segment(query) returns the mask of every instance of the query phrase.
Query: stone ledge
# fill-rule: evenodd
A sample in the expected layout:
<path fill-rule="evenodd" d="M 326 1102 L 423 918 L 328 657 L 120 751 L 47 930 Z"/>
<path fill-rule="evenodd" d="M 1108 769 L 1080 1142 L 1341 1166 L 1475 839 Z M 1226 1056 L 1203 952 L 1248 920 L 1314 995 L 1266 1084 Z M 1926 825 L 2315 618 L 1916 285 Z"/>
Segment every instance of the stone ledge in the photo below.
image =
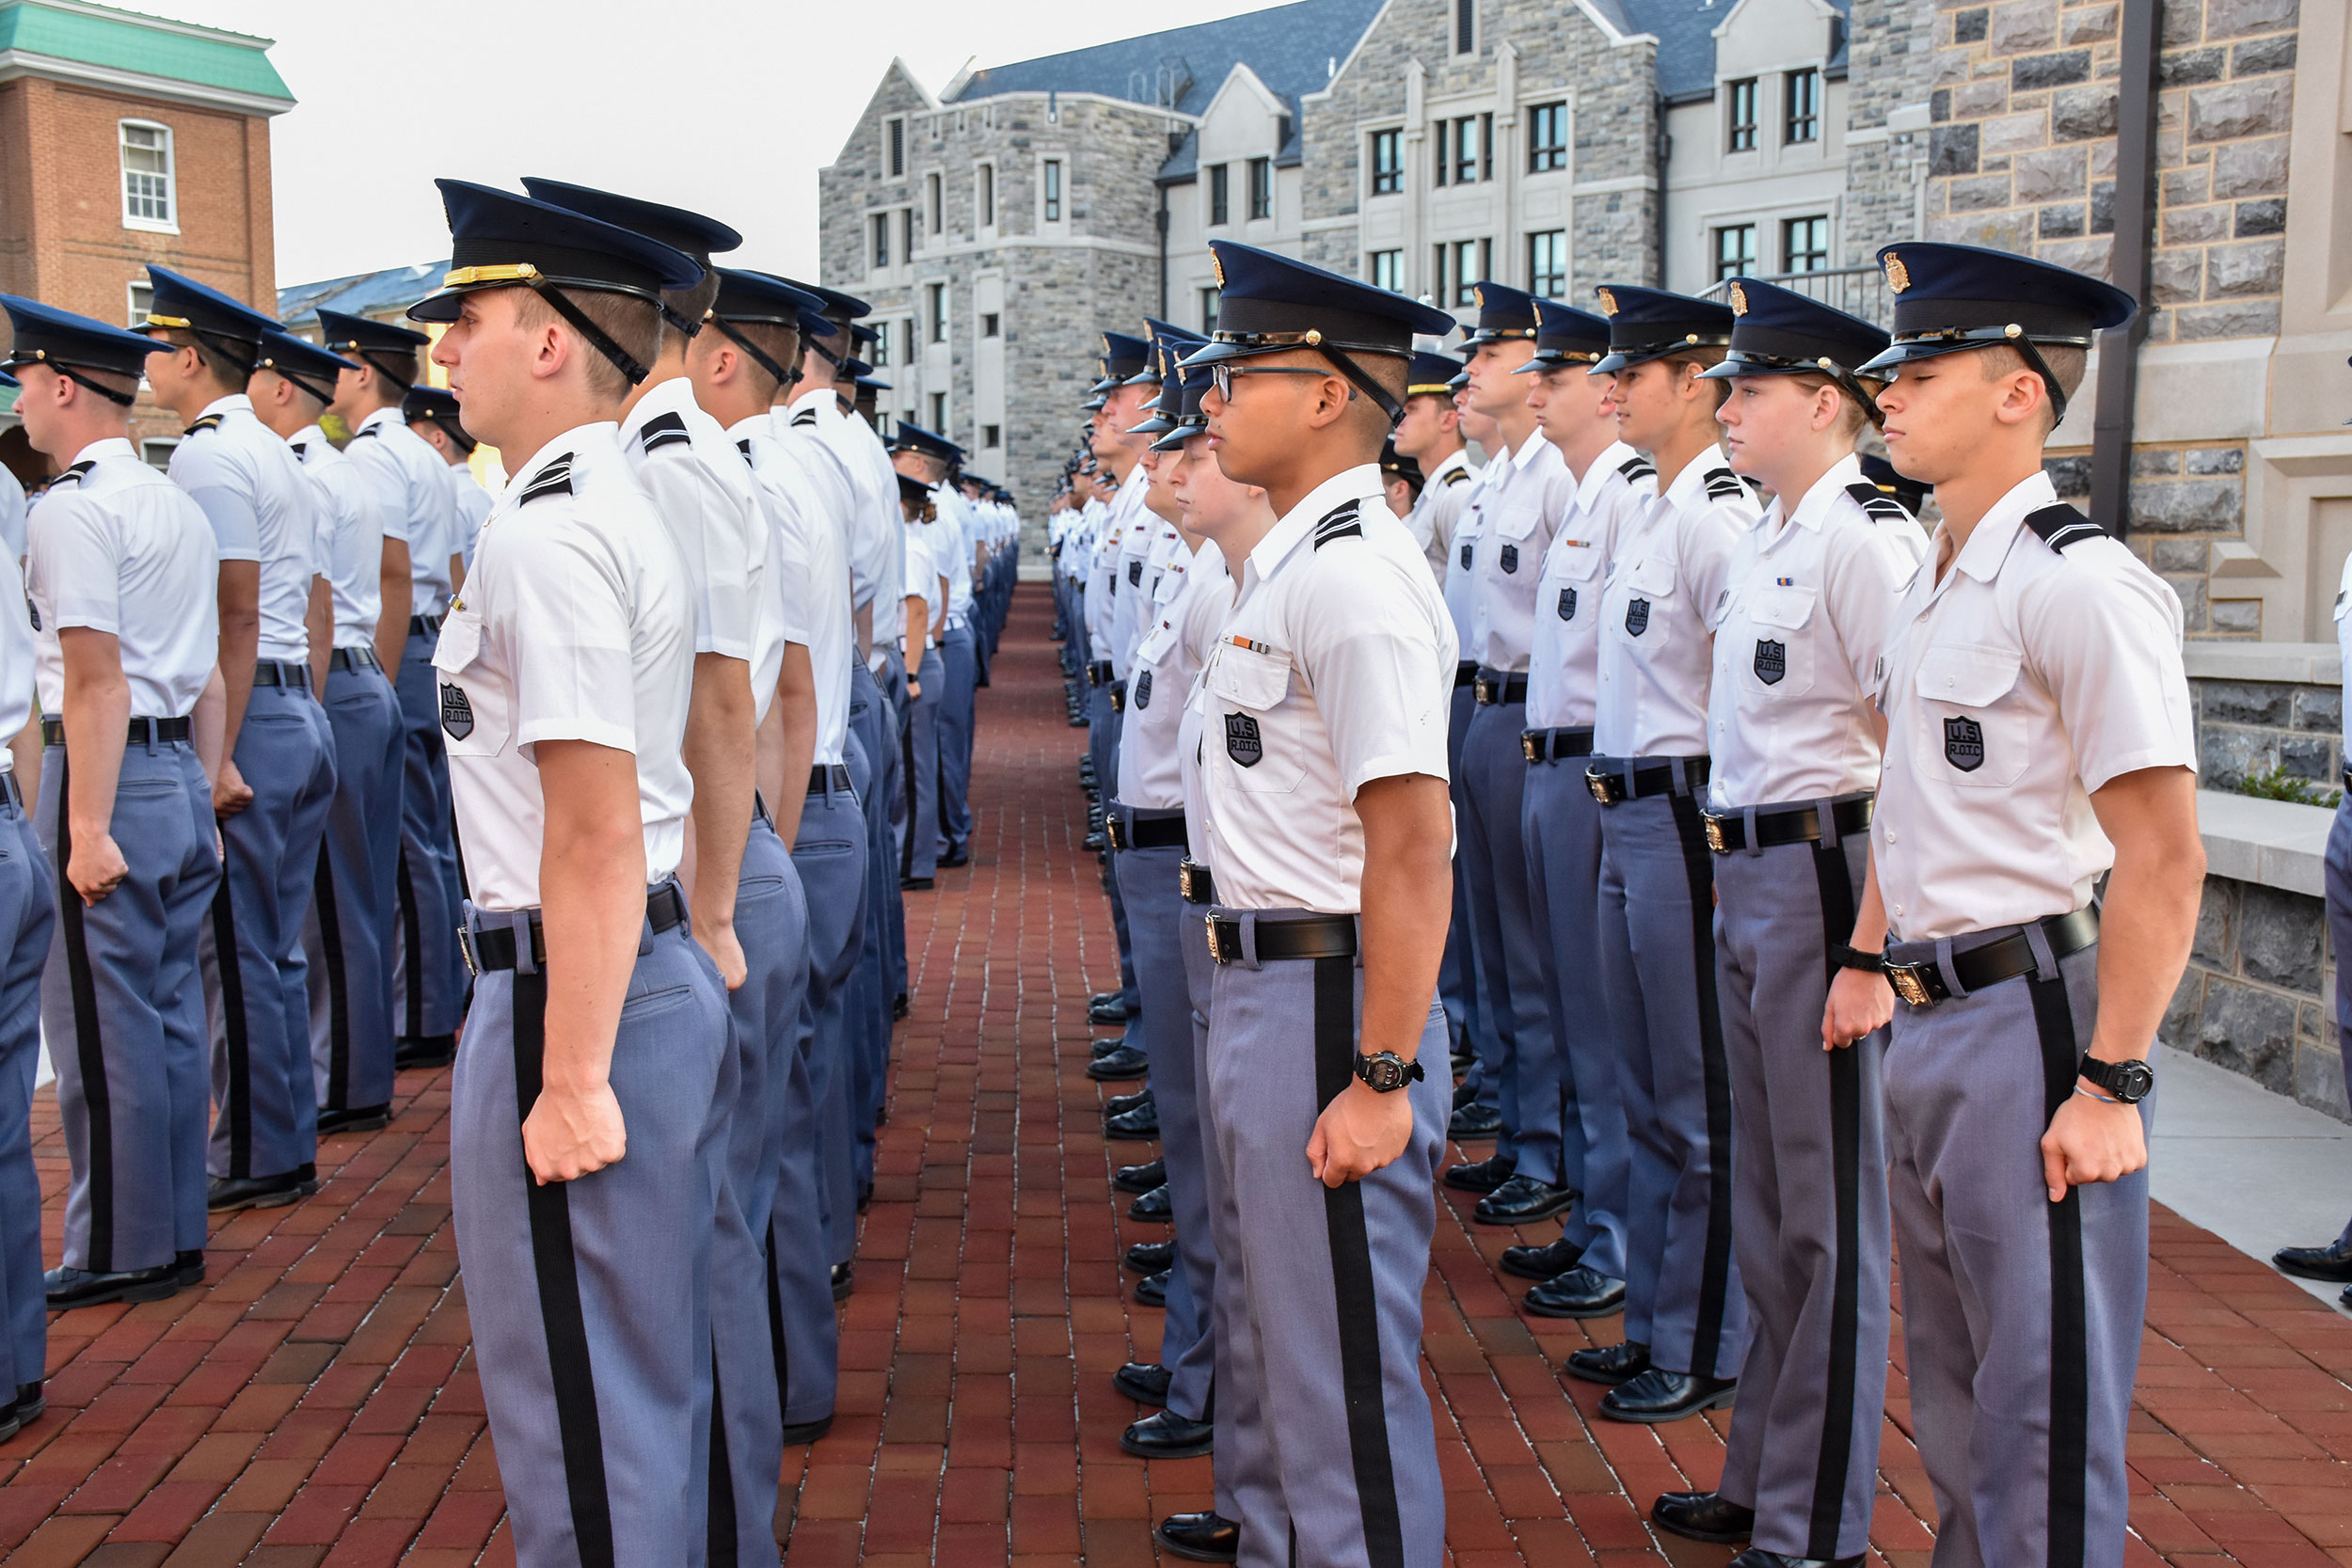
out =
<path fill-rule="evenodd" d="M 2211 875 L 2316 897 L 2324 897 L 2324 856 L 2327 838 L 2335 814 L 2328 808 L 2200 789 L 2197 798 L 2201 834 Z"/>
<path fill-rule="evenodd" d="M 2337 645 L 2330 642 L 2273 642 L 2191 641 L 2183 645 L 2185 673 L 2189 678 L 2335 686 L 2342 685 L 2342 657 Z"/>

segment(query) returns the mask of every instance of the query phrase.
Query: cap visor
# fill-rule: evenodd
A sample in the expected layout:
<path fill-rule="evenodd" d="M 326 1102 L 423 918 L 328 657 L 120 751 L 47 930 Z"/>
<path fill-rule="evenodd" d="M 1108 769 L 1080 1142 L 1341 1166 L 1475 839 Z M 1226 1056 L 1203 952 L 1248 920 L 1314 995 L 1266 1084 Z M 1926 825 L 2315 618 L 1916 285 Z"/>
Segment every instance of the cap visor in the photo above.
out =
<path fill-rule="evenodd" d="M 463 291 L 444 290 L 426 296 L 409 307 L 405 313 L 407 319 L 433 324 L 444 325 L 457 320 L 460 312 L 460 302 Z"/>
<path fill-rule="evenodd" d="M 1895 343 L 1855 370 L 1857 375 L 1884 379 L 1884 372 L 1910 361 L 1982 348 L 2005 346 L 2001 341 L 1994 340 L 1964 341 L 1936 340 Z"/>
<path fill-rule="evenodd" d="M 1163 435 L 1174 427 L 1161 416 L 1155 414 L 1140 423 L 1128 429 L 1126 435 Z"/>

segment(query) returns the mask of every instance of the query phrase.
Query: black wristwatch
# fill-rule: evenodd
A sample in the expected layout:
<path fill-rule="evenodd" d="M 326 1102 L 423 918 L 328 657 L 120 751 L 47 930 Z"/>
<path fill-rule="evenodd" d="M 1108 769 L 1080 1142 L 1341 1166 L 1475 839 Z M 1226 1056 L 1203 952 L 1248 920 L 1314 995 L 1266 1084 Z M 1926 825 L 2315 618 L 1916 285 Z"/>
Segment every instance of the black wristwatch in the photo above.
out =
<path fill-rule="evenodd" d="M 1880 974 L 1885 974 L 1884 953 L 1861 950 L 1839 942 L 1829 947 L 1828 957 L 1833 965 L 1839 968 Z"/>
<path fill-rule="evenodd" d="M 1425 1070 L 1418 1060 L 1407 1062 L 1393 1053 L 1385 1051 L 1368 1055 L 1359 1054 L 1355 1058 L 1354 1069 L 1357 1077 L 1377 1093 L 1391 1093 L 1425 1077 Z"/>
<path fill-rule="evenodd" d="M 2137 1104 L 2152 1091 L 2154 1085 L 2154 1074 L 2143 1059 L 2108 1063 L 2086 1053 L 2078 1064 L 2078 1073 L 2081 1078 L 2104 1089 L 2116 1100 L 2125 1104 Z"/>

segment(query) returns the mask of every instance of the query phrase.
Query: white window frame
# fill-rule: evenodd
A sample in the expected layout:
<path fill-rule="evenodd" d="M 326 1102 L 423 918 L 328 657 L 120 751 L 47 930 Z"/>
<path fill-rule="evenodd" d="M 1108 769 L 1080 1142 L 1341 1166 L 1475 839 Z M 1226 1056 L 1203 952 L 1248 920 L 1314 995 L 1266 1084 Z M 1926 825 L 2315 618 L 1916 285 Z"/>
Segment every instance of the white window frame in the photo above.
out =
<path fill-rule="evenodd" d="M 943 175 L 935 171 L 926 175 L 925 217 L 928 242 L 934 245 L 944 241 L 946 233 L 946 214 Z"/>
<path fill-rule="evenodd" d="M 173 129 L 158 121 L 127 118 L 118 121 L 118 154 L 122 228 L 132 230 L 173 234 L 180 233 L 176 183 L 176 151 Z M 160 219 L 134 214 L 131 182 L 135 172 L 128 165 L 129 145 L 128 136 L 132 130 L 158 133 L 165 167 L 161 177 L 166 215 Z M 145 171 L 135 171 L 139 179 L 154 178 Z"/>
<path fill-rule="evenodd" d="M 1064 156 L 1056 155 L 1040 158 L 1038 185 L 1039 224 L 1058 230 L 1068 222 L 1070 195 L 1068 164 Z M 1054 188 L 1048 192 L 1049 175 Z"/>
<path fill-rule="evenodd" d="M 134 279 L 126 283 L 126 325 L 134 330 L 143 327 L 151 311 L 153 288 L 151 282 L 144 279 Z"/>
<path fill-rule="evenodd" d="M 883 178 L 896 180 L 905 177 L 907 166 L 907 121 L 904 116 L 891 116 L 882 120 L 881 154 Z"/>
<path fill-rule="evenodd" d="M 981 161 L 975 166 L 975 233 L 993 230 L 997 226 L 997 198 L 996 166 L 993 161 Z"/>

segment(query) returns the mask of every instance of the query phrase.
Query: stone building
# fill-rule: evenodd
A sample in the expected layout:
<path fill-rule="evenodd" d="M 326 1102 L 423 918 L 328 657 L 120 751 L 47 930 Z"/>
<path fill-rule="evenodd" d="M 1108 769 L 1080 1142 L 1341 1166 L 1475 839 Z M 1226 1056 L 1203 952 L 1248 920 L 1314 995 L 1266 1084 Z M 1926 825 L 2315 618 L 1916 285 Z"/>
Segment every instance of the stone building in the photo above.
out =
<path fill-rule="evenodd" d="M 267 309 L 276 300 L 268 120 L 295 102 L 265 54 L 271 40 L 72 0 L 0 0 L 0 288 L 111 322 L 142 322 L 147 310 L 146 264 L 159 262 Z M 151 461 L 162 462 L 180 434 L 179 421 L 141 396 L 133 434 Z M 0 392 L 0 426 L 11 425 L 8 393 Z M 23 436 L 0 435 L 12 450 Z"/>

